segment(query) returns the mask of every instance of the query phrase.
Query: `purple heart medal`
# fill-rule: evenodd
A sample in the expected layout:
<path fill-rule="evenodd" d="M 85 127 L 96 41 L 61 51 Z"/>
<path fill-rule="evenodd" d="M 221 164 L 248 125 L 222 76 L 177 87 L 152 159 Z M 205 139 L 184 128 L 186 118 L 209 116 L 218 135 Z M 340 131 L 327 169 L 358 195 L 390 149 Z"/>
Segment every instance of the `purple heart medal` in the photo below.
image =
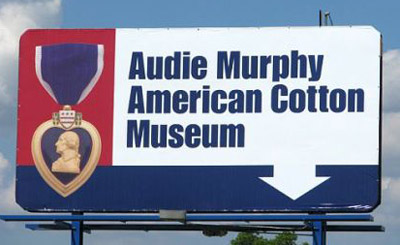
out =
<path fill-rule="evenodd" d="M 42 46 L 37 46 L 35 64 L 37 77 L 45 90 L 58 104 L 63 106 L 59 112 L 53 113 L 52 118 L 38 126 L 32 138 L 32 153 L 35 165 L 45 182 L 61 196 L 66 197 L 78 190 L 89 178 L 95 170 L 101 154 L 101 139 L 97 130 L 91 123 L 84 121 L 81 113 L 72 110 L 71 106 L 76 105 L 83 101 L 95 86 L 101 75 L 104 63 L 104 45 L 68 43 Z"/>

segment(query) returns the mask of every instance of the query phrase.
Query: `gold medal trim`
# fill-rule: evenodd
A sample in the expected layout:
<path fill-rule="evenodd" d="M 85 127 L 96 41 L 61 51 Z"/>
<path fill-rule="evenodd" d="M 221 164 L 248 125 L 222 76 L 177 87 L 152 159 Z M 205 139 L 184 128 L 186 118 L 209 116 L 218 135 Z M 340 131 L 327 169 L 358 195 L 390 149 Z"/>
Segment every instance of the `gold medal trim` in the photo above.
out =
<path fill-rule="evenodd" d="M 40 125 L 36 130 L 33 136 L 31 146 L 32 154 L 35 165 L 38 171 L 47 184 L 52 188 L 59 194 L 64 197 L 66 197 L 73 193 L 83 185 L 90 177 L 94 171 L 98 163 L 100 157 L 101 149 L 101 139 L 99 134 L 96 128 L 90 123 L 82 120 L 80 125 L 75 125 L 70 128 L 66 130 L 60 125 L 54 125 L 53 120 L 48 120 Z M 45 161 L 43 157 L 41 146 L 42 138 L 43 134 L 50 128 L 59 128 L 68 131 L 77 128 L 81 128 L 87 130 L 91 138 L 92 142 L 92 147 L 90 155 L 88 161 L 85 166 L 82 170 L 71 182 L 66 185 L 59 181 L 55 176 L 50 170 Z"/>

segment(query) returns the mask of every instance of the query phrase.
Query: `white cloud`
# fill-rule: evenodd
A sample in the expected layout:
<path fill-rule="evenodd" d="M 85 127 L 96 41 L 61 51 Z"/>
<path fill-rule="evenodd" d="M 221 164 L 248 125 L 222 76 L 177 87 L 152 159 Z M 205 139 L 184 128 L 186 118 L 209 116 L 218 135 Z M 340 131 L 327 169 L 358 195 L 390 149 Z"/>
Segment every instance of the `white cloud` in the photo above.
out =
<path fill-rule="evenodd" d="M 6 186 L 5 186 L 1 189 L 0 190 L 0 194 L 2 198 L 0 199 L 0 203 L 1 211 L 4 215 L 4 213 L 9 213 L 14 212 L 21 211 L 21 208 L 16 204 L 15 197 L 15 184 L 13 181 L 12 183 Z"/>
<path fill-rule="evenodd" d="M 385 175 L 392 176 L 400 176 L 400 167 L 397 163 L 400 159 L 400 151 L 397 149 L 400 144 L 400 96 L 397 95 L 400 93 L 400 50 L 396 49 L 397 50 L 390 50 L 384 53 L 383 58 L 384 82 L 383 86 L 384 90 L 383 97 L 384 104 L 383 127 L 383 167 Z"/>
<path fill-rule="evenodd" d="M 5 158 L 3 154 L 0 151 L 0 186 L 1 186 L 4 180 L 3 179 L 3 174 L 5 170 L 9 165 L 9 161 Z"/>
<path fill-rule="evenodd" d="M 400 157 L 400 150 L 399 152 L 398 147 L 400 144 L 400 113 L 386 113 L 384 114 L 383 123 L 383 152 L 385 155 L 386 159 L 391 159 L 393 160 L 397 158 L 399 161 Z"/>
<path fill-rule="evenodd" d="M 13 122 L 12 117 L 6 117 L 1 115 L 13 113 L 15 116 L 15 106 L 17 86 L 17 71 L 18 49 L 19 37 L 26 29 L 33 28 L 56 27 L 60 21 L 61 11 L 61 0 L 48 0 L 46 1 L 21 1 L 7 2 L 0 5 L 0 120 L 1 124 Z"/>
<path fill-rule="evenodd" d="M 400 91 L 400 50 L 396 49 L 397 50 L 390 50 L 384 53 L 383 60 L 383 71 L 384 86 L 383 84 L 384 92 L 384 108 L 385 112 L 400 112 L 400 97 L 398 94 Z"/>
<path fill-rule="evenodd" d="M 23 31 L 29 28 L 40 28 L 57 26 L 60 20 L 61 0 L 49 0 L 47 1 L 15 2 L 10 2 L 5 4 L 0 7 L 0 29 L 3 30 L 3 34 L 1 38 L 2 50 L 3 53 L 13 55 L 18 51 L 18 40 Z"/>
<path fill-rule="evenodd" d="M 387 227 L 388 231 L 400 231 L 400 216 L 398 215 L 400 212 L 400 177 L 384 177 L 382 180 L 382 204 L 374 213 L 376 223 L 383 225 Z"/>
<path fill-rule="evenodd" d="M 382 190 L 385 197 L 388 201 L 392 201 L 392 204 L 400 207 L 400 177 L 395 178 L 391 177 L 384 177 L 382 181 Z"/>
<path fill-rule="evenodd" d="M 6 168 L 8 166 L 9 162 L 4 156 L 1 152 L 0 155 L 0 170 Z"/>
<path fill-rule="evenodd" d="M 8 171 L 7 171 L 10 167 L 10 163 L 4 156 L 0 151 L 0 205 L 0 209 L 2 212 L 6 211 L 19 209 L 17 205 L 15 203 L 15 199 L 14 195 L 15 191 L 15 186 L 14 181 L 10 181 L 5 178 L 5 176 Z"/>

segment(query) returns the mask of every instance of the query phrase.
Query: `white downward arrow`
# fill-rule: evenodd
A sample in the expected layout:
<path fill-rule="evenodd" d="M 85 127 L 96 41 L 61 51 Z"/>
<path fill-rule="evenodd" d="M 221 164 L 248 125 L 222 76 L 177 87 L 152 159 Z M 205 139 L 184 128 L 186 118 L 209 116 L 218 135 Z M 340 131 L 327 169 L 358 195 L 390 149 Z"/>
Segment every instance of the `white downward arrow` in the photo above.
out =
<path fill-rule="evenodd" d="M 284 163 L 274 164 L 274 177 L 259 177 L 260 179 L 273 187 L 293 200 L 297 199 L 313 189 L 330 178 L 331 177 L 316 177 L 316 166 L 308 164 L 292 164 L 294 163 L 286 164 Z"/>

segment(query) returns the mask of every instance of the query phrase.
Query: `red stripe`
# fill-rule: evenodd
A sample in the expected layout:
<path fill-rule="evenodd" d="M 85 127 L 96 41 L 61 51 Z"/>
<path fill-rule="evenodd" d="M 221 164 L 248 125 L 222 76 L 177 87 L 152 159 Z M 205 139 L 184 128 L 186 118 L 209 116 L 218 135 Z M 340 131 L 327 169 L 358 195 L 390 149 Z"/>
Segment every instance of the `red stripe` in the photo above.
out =
<path fill-rule="evenodd" d="M 99 165 L 112 165 L 112 155 L 113 108 L 114 74 L 115 40 L 115 29 L 60 29 L 56 30 L 30 30 L 24 33 L 20 41 L 19 87 L 18 104 L 19 102 L 18 117 L 17 156 L 17 165 L 34 165 L 31 150 L 31 140 L 34 132 L 40 124 L 52 118 L 52 113 L 61 111 L 63 107 L 55 102 L 39 83 L 35 70 L 35 46 L 59 43 L 86 43 L 103 44 L 105 52 L 104 61 L 104 69 L 98 82 L 92 91 L 84 101 L 80 104 L 72 107 L 74 111 L 82 113 L 83 120 L 90 122 L 95 126 L 101 135 L 102 143 L 102 153 L 99 161 Z"/>

